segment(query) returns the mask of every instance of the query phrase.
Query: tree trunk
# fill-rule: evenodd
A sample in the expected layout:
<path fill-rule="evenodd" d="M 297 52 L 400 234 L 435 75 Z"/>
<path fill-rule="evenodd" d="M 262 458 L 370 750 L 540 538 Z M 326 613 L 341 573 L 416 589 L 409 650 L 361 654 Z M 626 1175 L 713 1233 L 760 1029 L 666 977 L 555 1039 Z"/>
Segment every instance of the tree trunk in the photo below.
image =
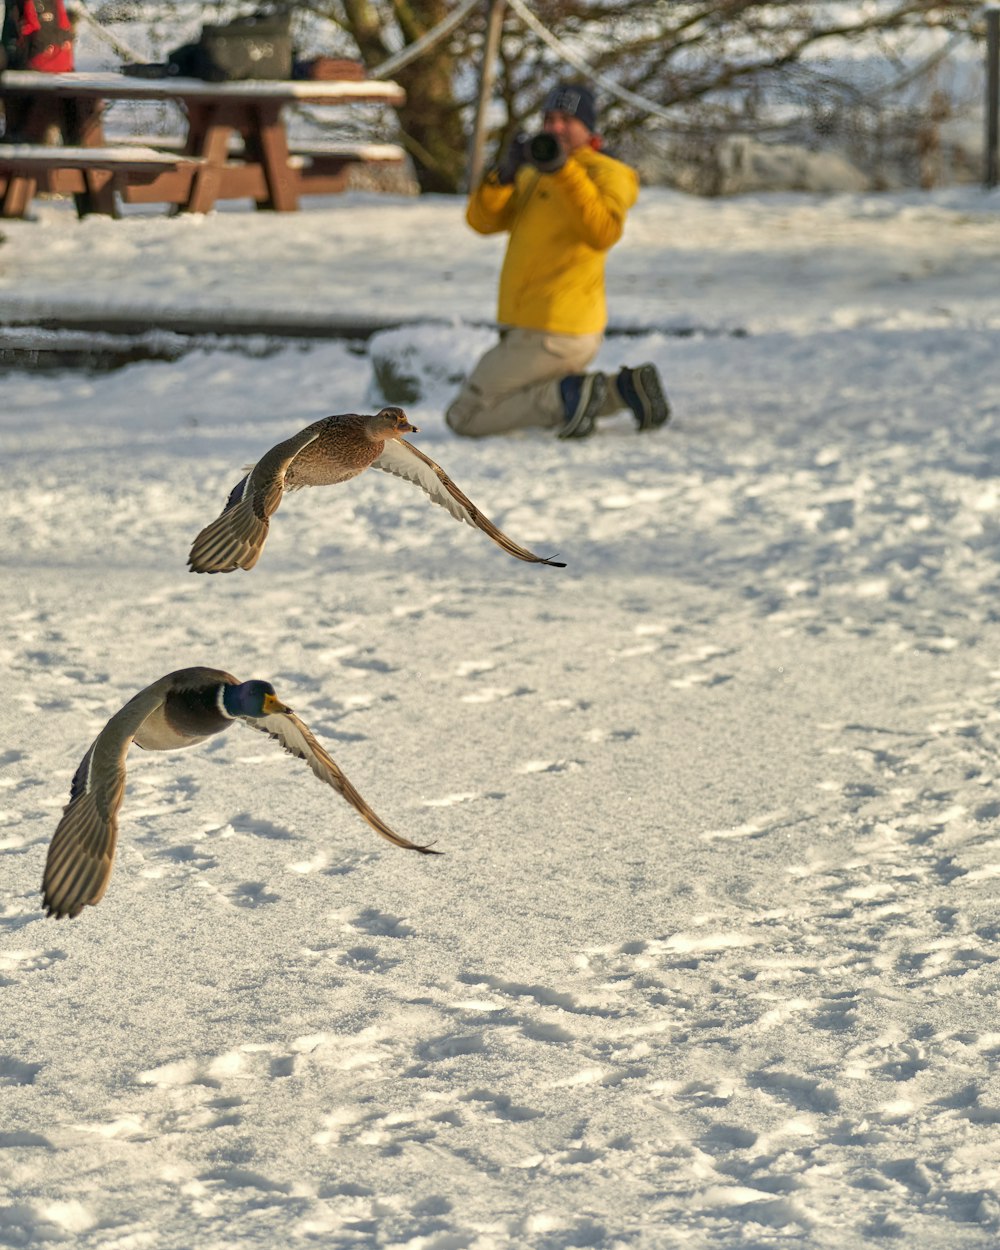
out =
<path fill-rule="evenodd" d="M 462 185 L 466 156 L 467 140 L 461 114 L 455 99 L 453 83 L 456 73 L 456 58 L 451 46 L 452 34 L 392 76 L 407 91 L 406 103 L 398 109 L 403 143 L 412 158 L 421 192 L 456 193 Z M 345 0 L 344 8 L 350 30 L 367 65 L 372 68 L 389 57 L 390 52 L 382 37 L 383 22 L 370 0 Z M 450 7 L 446 0 L 392 0 L 394 16 L 408 46 L 448 16 Z"/>
<path fill-rule="evenodd" d="M 417 63 L 396 75 L 396 79 L 407 91 L 406 104 L 399 109 L 399 114 L 404 143 L 414 161 L 417 179 L 422 192 L 456 193 L 462 184 L 466 160 L 466 138 L 460 114 L 452 94 L 453 66 L 450 59 L 440 58 L 429 64 Z"/>

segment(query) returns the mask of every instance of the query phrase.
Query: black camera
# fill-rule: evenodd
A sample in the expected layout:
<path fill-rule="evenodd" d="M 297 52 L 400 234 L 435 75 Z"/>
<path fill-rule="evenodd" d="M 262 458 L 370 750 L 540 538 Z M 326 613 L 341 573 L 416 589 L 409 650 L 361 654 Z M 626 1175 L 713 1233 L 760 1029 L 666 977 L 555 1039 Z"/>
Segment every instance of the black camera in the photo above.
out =
<path fill-rule="evenodd" d="M 560 144 L 554 136 L 546 132 L 541 132 L 528 139 L 526 145 L 526 152 L 529 162 L 542 172 L 552 172 L 561 166 L 564 160 Z"/>

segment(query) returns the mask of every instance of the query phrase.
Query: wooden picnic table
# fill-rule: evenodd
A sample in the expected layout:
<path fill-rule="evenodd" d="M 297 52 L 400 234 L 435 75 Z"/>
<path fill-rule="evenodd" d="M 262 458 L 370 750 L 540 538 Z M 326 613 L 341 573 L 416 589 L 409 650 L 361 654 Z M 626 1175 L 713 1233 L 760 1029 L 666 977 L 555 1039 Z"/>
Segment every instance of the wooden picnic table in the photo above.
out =
<path fill-rule="evenodd" d="M 298 209 L 302 183 L 300 168 L 290 157 L 285 117 L 289 105 L 342 108 L 359 103 L 380 103 L 395 107 L 404 102 L 405 93 L 397 83 L 374 80 L 314 81 L 249 81 L 214 83 L 180 77 L 134 78 L 115 73 L 76 73 L 52 74 L 29 71 L 5 71 L 0 77 L 0 99 L 18 118 L 18 140 L 41 144 L 54 125 L 68 148 L 109 148 L 103 122 L 108 103 L 119 100 L 172 101 L 180 106 L 188 122 L 179 165 L 158 180 L 154 191 L 139 189 L 132 201 L 161 199 L 192 212 L 208 212 L 219 199 L 253 198 L 259 208 L 287 211 Z M 99 204 L 90 211 L 109 211 Z M 58 147 L 51 154 L 58 160 Z"/>

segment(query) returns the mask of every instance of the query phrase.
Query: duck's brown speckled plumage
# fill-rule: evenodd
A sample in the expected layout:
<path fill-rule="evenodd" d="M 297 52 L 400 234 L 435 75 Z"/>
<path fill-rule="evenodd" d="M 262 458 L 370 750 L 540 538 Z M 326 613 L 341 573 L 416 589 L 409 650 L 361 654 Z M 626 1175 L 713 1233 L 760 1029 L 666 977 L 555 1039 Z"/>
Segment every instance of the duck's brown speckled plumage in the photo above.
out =
<path fill-rule="evenodd" d="M 370 423 L 373 419 L 356 413 L 328 417 L 306 428 L 316 432 L 316 437 L 298 452 L 285 471 L 284 484 L 286 490 L 337 484 L 358 475 L 371 465 L 384 448 L 385 438 L 373 438 Z"/>
<path fill-rule="evenodd" d="M 268 532 L 270 518 L 279 506 L 285 489 L 339 484 L 373 466 L 415 483 L 456 518 L 484 532 L 508 554 L 527 562 L 564 566 L 554 559 L 541 557 L 514 542 L 477 509 L 439 465 L 402 438 L 403 433 L 418 432 L 400 408 L 385 408 L 375 415 L 337 414 L 316 422 L 269 450 L 232 491 L 221 515 L 202 530 L 193 543 L 188 562 L 193 572 L 214 573 L 253 568 L 259 558 Z"/>

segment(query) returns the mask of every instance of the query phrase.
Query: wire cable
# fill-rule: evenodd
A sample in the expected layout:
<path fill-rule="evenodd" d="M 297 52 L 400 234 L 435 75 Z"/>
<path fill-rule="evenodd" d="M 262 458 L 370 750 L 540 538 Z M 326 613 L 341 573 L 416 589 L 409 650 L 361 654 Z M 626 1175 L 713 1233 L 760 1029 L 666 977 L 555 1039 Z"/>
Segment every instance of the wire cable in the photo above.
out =
<path fill-rule="evenodd" d="M 383 79 L 418 58 L 427 50 L 435 45 L 450 34 L 480 2 L 480 0 L 465 0 L 462 5 L 415 41 L 369 71 L 369 77 Z"/>

